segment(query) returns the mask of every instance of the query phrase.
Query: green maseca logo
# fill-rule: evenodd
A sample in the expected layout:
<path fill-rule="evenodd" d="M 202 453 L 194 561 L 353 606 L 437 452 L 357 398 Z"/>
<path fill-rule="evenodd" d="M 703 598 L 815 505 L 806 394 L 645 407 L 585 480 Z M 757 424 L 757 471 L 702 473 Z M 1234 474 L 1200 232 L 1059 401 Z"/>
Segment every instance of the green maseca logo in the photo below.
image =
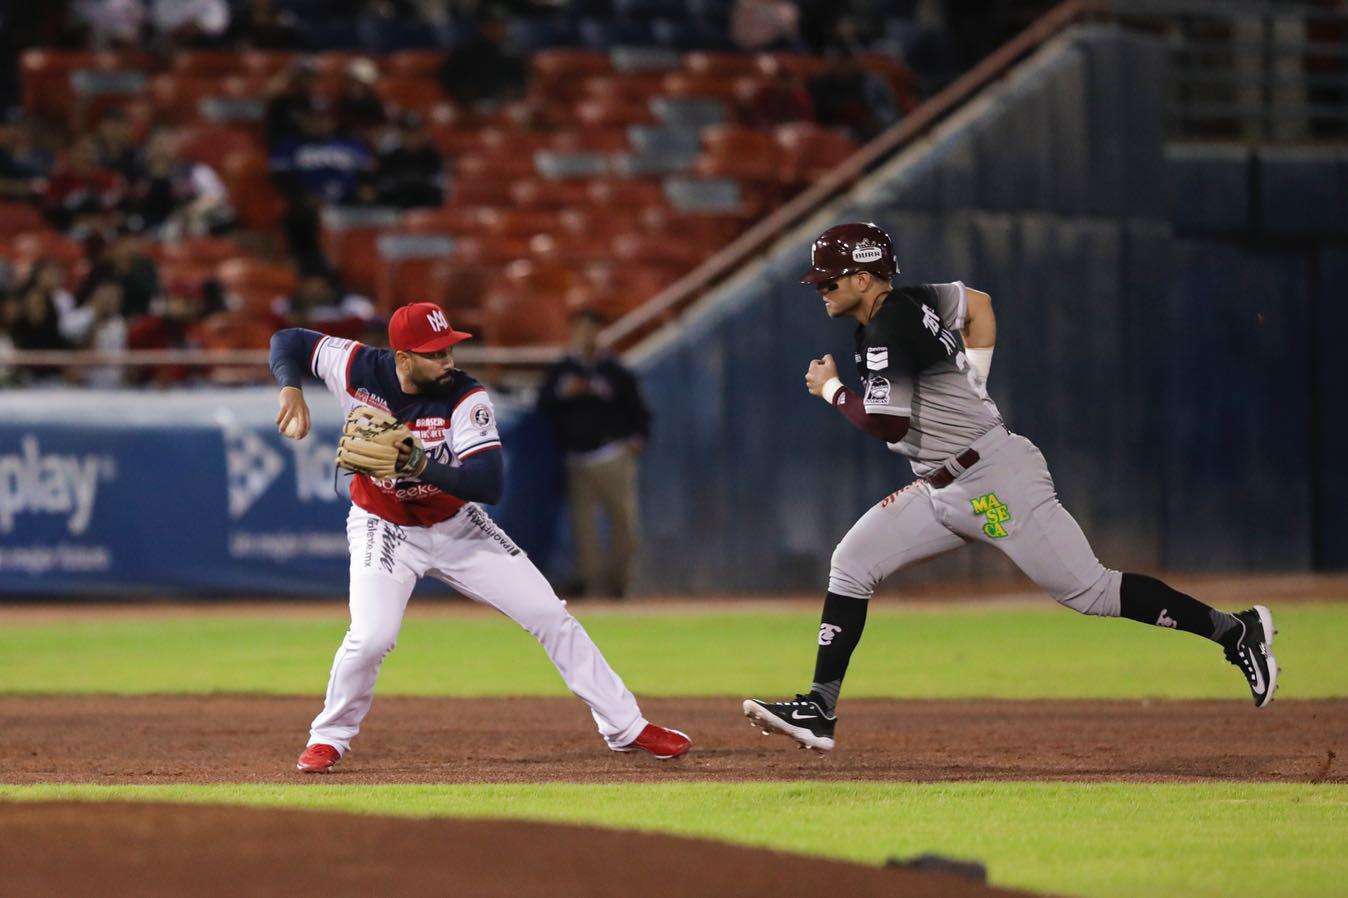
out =
<path fill-rule="evenodd" d="M 970 500 L 974 514 L 984 516 L 985 522 L 982 529 L 990 538 L 1004 538 L 1009 535 L 1003 524 L 1011 519 L 1011 514 L 1009 508 L 993 492 Z"/>

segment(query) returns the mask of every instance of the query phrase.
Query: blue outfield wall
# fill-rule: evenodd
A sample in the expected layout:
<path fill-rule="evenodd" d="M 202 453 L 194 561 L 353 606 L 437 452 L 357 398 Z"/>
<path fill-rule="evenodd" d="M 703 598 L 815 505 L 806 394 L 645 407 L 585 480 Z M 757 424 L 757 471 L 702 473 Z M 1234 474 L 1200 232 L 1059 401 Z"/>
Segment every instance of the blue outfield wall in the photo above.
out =
<path fill-rule="evenodd" d="M 314 417 L 315 431 L 303 441 L 289 441 L 275 432 L 275 390 L 211 391 L 182 393 L 29 391 L 0 393 L 0 595 L 340 595 L 346 592 L 348 560 L 344 521 L 350 502 L 339 499 L 333 489 L 333 456 L 342 418 L 338 404 L 315 386 L 307 391 Z M 523 548 L 545 565 L 551 554 L 562 480 L 548 426 L 532 410 L 498 398 L 497 409 L 507 452 L 507 495 L 491 512 Z M 444 590 L 434 581 L 423 589 Z"/>
<path fill-rule="evenodd" d="M 802 387 L 808 360 L 830 351 L 850 378 L 852 322 L 829 321 L 812 291 L 797 284 L 814 234 L 840 220 L 874 220 L 894 235 L 904 283 L 962 280 L 993 294 L 1000 334 L 989 390 L 1012 428 L 1036 441 L 1048 459 L 1061 495 L 1107 565 L 1132 569 L 1245 570 L 1348 566 L 1344 547 L 1333 537 L 1333 511 L 1348 499 L 1343 474 L 1333 462 L 1345 428 L 1330 339 L 1345 316 L 1348 155 L 1165 145 L 1161 117 L 1165 54 L 1148 38 L 1104 27 L 1079 30 L 1045 49 L 928 139 L 889 163 L 844 200 L 795 231 L 692 312 L 678 334 L 660 336 L 635 354 L 658 420 L 642 476 L 644 588 L 652 592 L 823 589 L 835 544 L 867 507 L 912 479 L 906 462 L 848 425 Z M 894 577 L 897 584 L 953 577 L 1004 581 L 1015 570 L 993 549 L 976 545 Z M 1299 231 L 1294 214 L 1300 195 L 1313 212 Z"/>

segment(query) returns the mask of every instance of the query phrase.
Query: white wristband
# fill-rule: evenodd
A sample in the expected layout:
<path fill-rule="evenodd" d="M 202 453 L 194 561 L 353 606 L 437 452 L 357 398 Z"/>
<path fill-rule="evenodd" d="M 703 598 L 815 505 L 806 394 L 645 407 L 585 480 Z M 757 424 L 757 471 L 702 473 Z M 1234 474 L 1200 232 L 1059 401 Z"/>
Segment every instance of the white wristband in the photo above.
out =
<path fill-rule="evenodd" d="M 994 347 L 985 347 L 983 348 L 966 348 L 965 354 L 970 363 L 979 374 L 981 381 L 986 384 L 989 376 Z"/>
<path fill-rule="evenodd" d="M 821 390 L 821 396 L 828 404 L 832 405 L 837 392 L 843 388 L 843 384 L 839 378 L 835 376 L 826 381 Z"/>

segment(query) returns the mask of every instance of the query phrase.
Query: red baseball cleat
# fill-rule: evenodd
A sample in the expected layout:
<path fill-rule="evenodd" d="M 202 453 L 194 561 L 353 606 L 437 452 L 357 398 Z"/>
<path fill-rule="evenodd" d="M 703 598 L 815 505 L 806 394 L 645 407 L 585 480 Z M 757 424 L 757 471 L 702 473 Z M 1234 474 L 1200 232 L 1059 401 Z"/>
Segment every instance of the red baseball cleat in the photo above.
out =
<path fill-rule="evenodd" d="M 321 743 L 307 746 L 298 759 L 296 766 L 297 770 L 306 773 L 328 773 L 337 764 L 341 757 L 341 753 L 333 746 Z"/>
<path fill-rule="evenodd" d="M 666 760 L 678 757 L 687 752 L 692 742 L 683 732 L 648 723 L 636 739 L 625 746 L 613 747 L 612 750 L 619 752 L 647 751 L 660 760 Z"/>

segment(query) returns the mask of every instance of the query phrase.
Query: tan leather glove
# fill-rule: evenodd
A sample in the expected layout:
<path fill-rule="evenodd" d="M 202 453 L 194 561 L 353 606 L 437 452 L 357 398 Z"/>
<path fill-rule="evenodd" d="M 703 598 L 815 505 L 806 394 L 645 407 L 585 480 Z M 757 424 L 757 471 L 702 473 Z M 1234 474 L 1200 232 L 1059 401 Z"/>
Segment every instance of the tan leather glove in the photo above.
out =
<path fill-rule="evenodd" d="M 428 461 L 421 443 L 409 429 L 390 414 L 368 406 L 358 406 L 348 415 L 337 450 L 336 462 L 342 468 L 379 479 L 388 479 L 398 477 L 415 477 L 423 472 Z"/>

